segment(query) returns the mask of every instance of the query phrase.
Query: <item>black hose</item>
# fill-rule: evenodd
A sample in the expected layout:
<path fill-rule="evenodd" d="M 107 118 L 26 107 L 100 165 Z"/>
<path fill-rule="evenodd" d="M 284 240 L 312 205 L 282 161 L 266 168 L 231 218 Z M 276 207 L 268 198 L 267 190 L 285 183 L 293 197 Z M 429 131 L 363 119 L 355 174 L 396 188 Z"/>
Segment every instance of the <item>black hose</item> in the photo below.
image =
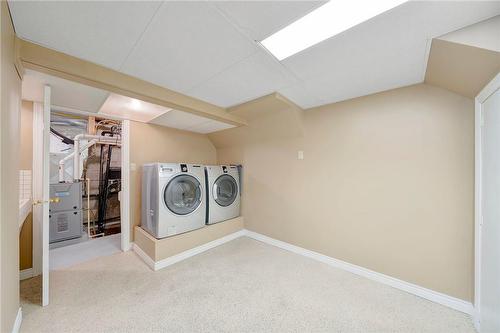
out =
<path fill-rule="evenodd" d="M 53 128 L 51 126 L 50 130 L 52 133 L 61 138 L 63 143 L 67 144 L 74 145 L 74 140 L 68 137 L 67 137 L 61 133 L 57 131 Z"/>

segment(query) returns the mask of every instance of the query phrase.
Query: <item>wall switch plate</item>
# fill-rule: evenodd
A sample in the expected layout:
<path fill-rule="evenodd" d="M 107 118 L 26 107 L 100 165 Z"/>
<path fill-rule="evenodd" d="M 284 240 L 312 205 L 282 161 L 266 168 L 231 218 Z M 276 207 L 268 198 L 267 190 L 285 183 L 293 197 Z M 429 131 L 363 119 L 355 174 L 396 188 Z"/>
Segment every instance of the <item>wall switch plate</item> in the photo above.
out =
<path fill-rule="evenodd" d="M 130 163 L 130 171 L 136 171 L 137 167 L 135 163 Z"/>
<path fill-rule="evenodd" d="M 303 160 L 304 158 L 304 152 L 302 151 L 298 151 L 298 152 L 297 156 L 299 160 Z"/>

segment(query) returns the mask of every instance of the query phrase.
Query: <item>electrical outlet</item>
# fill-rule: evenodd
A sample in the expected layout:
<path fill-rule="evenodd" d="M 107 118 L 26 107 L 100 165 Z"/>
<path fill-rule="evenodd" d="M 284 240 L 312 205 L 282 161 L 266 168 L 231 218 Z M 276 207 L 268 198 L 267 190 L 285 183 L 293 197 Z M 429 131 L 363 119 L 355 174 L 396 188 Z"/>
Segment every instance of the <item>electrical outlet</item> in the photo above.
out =
<path fill-rule="evenodd" d="M 137 167 L 138 166 L 134 163 L 130 163 L 130 171 L 136 171 Z"/>
<path fill-rule="evenodd" d="M 298 160 L 303 160 L 304 158 L 304 152 L 302 151 L 298 151 L 298 152 L 297 156 Z"/>

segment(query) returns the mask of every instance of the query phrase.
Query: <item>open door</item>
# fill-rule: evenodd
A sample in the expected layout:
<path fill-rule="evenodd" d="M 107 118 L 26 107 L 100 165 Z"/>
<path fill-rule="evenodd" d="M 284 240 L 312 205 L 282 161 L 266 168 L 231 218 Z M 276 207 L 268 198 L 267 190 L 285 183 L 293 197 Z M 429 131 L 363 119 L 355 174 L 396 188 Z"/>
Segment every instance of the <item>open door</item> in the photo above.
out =
<path fill-rule="evenodd" d="M 44 86 L 44 94 L 43 109 L 35 110 L 34 119 L 37 123 L 33 125 L 39 129 L 38 133 L 33 135 L 42 140 L 36 145 L 40 150 L 38 157 L 34 156 L 34 195 L 36 200 L 34 202 L 34 221 L 37 226 L 34 225 L 34 239 L 39 237 L 39 241 L 34 241 L 34 247 L 37 246 L 38 257 L 34 257 L 34 266 L 35 270 L 40 270 L 42 275 L 42 306 L 49 305 L 49 204 L 51 199 L 49 197 L 49 152 L 50 146 L 49 142 L 50 124 L 50 113 L 51 103 L 50 99 L 51 91 L 50 86 Z M 42 122 L 44 126 L 40 126 Z"/>
<path fill-rule="evenodd" d="M 42 206 L 43 204 L 42 229 L 42 305 L 45 306 L 49 304 L 49 203 L 51 199 L 49 197 L 49 182 L 50 176 L 49 171 L 50 155 L 49 157 L 50 147 L 49 139 L 50 131 L 50 119 L 51 97 L 51 87 L 46 85 L 44 89 L 43 118 L 43 167 L 42 165 L 43 173 L 43 199 Z"/>
<path fill-rule="evenodd" d="M 49 142 L 50 128 L 51 92 L 50 86 L 46 85 L 43 92 L 44 96 L 43 104 L 35 103 L 33 113 L 33 199 L 33 272 L 34 276 L 42 274 L 42 306 L 49 305 L 49 205 L 50 201 L 49 194 L 49 186 L 50 140 Z"/>
<path fill-rule="evenodd" d="M 476 312 L 475 324 L 479 332 L 484 333 L 500 332 L 500 204 L 500 192 L 499 188 L 500 180 L 500 73 L 481 93 L 476 99 L 476 109 L 478 113 L 476 120 L 476 140 L 478 140 L 476 148 L 476 161 L 480 165 L 476 167 L 476 185 L 480 187 L 476 189 L 476 246 L 476 275 L 475 304 Z"/>

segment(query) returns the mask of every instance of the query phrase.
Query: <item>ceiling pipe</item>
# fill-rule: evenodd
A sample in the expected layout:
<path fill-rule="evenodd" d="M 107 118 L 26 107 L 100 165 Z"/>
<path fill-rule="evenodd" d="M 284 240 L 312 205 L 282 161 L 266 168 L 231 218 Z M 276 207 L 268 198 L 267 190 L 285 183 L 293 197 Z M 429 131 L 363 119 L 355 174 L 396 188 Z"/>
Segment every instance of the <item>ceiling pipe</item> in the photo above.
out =
<path fill-rule="evenodd" d="M 58 166 L 59 174 L 59 182 L 61 183 L 65 181 L 64 179 L 64 175 L 65 163 L 72 158 L 73 158 L 76 150 L 71 153 L 67 155 L 62 159 L 59 162 L 59 168 Z M 79 152 L 80 154 L 86 149 L 98 142 L 97 140 L 94 140 L 90 141 L 81 147 Z"/>
<path fill-rule="evenodd" d="M 73 155 L 74 162 L 73 165 L 73 175 L 74 181 L 78 181 L 80 178 L 80 164 L 79 166 L 80 160 L 80 140 L 96 140 L 96 143 L 121 146 L 121 141 L 118 136 L 116 137 L 110 137 L 98 135 L 80 134 L 74 137 L 74 152 L 79 152 L 74 154 Z"/>

